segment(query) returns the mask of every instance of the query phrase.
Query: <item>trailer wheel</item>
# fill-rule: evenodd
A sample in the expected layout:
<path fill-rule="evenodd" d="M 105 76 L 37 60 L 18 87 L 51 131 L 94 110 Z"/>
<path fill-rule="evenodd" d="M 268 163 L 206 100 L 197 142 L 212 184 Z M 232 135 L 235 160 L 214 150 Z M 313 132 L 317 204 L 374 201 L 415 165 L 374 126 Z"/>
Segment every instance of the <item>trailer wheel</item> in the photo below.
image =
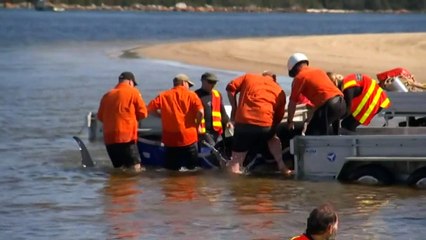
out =
<path fill-rule="evenodd" d="M 391 173 L 386 169 L 383 167 L 376 165 L 368 165 L 366 166 L 362 166 L 356 169 L 349 175 L 348 180 L 351 182 L 359 183 L 369 185 L 389 185 L 393 183 L 393 177 Z"/>
<path fill-rule="evenodd" d="M 418 188 L 426 188 L 426 168 L 422 168 L 418 169 L 411 174 L 407 180 L 408 185 Z"/>

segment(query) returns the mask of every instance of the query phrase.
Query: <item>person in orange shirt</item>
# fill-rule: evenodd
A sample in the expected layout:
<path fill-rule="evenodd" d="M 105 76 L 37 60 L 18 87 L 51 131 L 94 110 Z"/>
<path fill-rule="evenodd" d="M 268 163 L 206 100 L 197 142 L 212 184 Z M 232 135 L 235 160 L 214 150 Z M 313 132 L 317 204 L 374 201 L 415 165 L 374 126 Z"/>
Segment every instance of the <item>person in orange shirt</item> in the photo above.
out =
<path fill-rule="evenodd" d="M 391 102 L 387 95 L 386 91 L 384 91 L 374 79 L 364 74 L 352 74 L 345 76 L 345 77 L 337 73 L 327 72 L 327 74 L 332 81 L 344 94 L 345 101 L 347 105 L 347 114 L 344 118 L 341 123 L 342 128 L 348 131 L 349 134 L 353 134 L 358 126 L 362 124 L 366 126 L 371 122 L 372 118 L 384 108 L 388 108 L 391 104 Z"/>
<path fill-rule="evenodd" d="M 343 93 L 330 81 L 325 71 L 315 68 L 309 67 L 309 61 L 305 54 L 301 53 L 296 53 L 289 57 L 287 65 L 289 76 L 294 78 L 292 83 L 292 87 L 290 99 L 288 106 L 288 116 L 287 121 L 289 129 L 294 129 L 294 124 L 293 119 L 300 94 L 304 95 L 313 105 L 315 109 L 306 129 L 306 135 L 323 135 L 338 134 L 339 120 L 346 114 L 346 105 L 343 97 Z M 330 131 L 330 125 L 333 125 L 333 132 Z"/>
<path fill-rule="evenodd" d="M 338 229 L 338 217 L 332 206 L 329 204 L 324 204 L 312 210 L 307 220 L 307 225 L 306 232 L 303 234 L 292 238 L 289 240 L 327 240 L 334 239 L 337 233 Z"/>
<path fill-rule="evenodd" d="M 278 169 L 287 176 L 292 172 L 287 168 L 282 159 L 281 148 L 281 142 L 276 133 L 276 128 L 283 118 L 285 110 L 286 98 L 285 94 L 281 87 L 277 84 L 274 78 L 274 74 L 265 74 L 261 75 L 248 73 L 244 75 L 240 76 L 229 82 L 226 88 L 228 95 L 229 101 L 232 107 L 231 120 L 235 122 L 234 127 L 234 134 L 232 146 L 232 159 L 229 163 L 230 172 L 241 174 L 242 173 L 240 168 L 244 161 L 249 149 L 253 149 L 260 144 L 267 142 L 270 151 L 278 165 Z M 240 94 L 237 106 L 236 94 Z"/>
<path fill-rule="evenodd" d="M 188 76 L 184 74 L 179 74 L 174 77 L 173 81 L 174 87 L 161 93 L 148 104 L 148 113 L 161 117 L 162 127 L 162 141 L 165 147 L 165 169 L 178 170 L 182 167 L 193 169 L 198 165 L 198 131 L 200 123 L 204 116 L 203 104 L 195 92 L 188 90 L 194 85 L 190 80 Z"/>
<path fill-rule="evenodd" d="M 130 168 L 138 172 L 141 171 L 140 157 L 137 149 L 138 129 L 138 121 L 146 118 L 148 114 L 146 106 L 141 94 L 137 88 L 137 84 L 133 73 L 129 72 L 122 72 L 118 79 L 119 83 L 112 89 L 102 97 L 97 114 L 97 118 L 103 123 L 103 131 L 104 141 L 109 156 L 114 167 L 117 168 L 121 167 Z"/>

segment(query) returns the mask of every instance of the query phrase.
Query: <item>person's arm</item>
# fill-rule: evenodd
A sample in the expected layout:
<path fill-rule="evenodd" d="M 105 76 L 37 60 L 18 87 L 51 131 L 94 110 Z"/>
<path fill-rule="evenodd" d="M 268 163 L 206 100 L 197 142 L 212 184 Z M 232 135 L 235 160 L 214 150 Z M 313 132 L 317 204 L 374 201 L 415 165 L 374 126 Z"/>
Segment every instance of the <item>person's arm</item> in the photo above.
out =
<path fill-rule="evenodd" d="M 105 95 L 101 100 L 100 103 L 96 116 L 99 121 L 103 122 L 104 103 L 104 99 Z"/>
<path fill-rule="evenodd" d="M 221 100 L 220 104 L 221 112 L 222 125 L 225 126 L 229 121 L 229 117 L 227 113 L 223 103 L 222 94 L 220 94 L 220 98 Z"/>
<path fill-rule="evenodd" d="M 161 109 L 160 100 L 160 96 L 157 96 L 157 97 L 150 101 L 150 102 L 147 107 L 147 109 L 148 113 L 154 115 L 152 116 L 161 117 Z"/>
<path fill-rule="evenodd" d="M 355 96 L 359 95 L 362 91 L 360 87 L 351 87 L 349 88 L 348 88 L 343 91 L 344 97 L 344 99 L 346 103 L 346 115 L 344 116 L 348 116 L 352 114 L 351 110 L 352 108 L 352 101 Z"/>
<path fill-rule="evenodd" d="M 232 108 L 230 117 L 231 121 L 235 121 L 235 117 L 237 109 L 237 103 L 236 96 L 239 91 L 240 91 L 240 87 L 245 77 L 245 75 L 238 77 L 230 82 L 228 84 L 226 88 L 227 93 L 230 104 Z"/>
<path fill-rule="evenodd" d="M 277 99 L 277 101 L 274 107 L 274 114 L 273 123 L 273 127 L 277 126 L 283 119 L 285 113 L 286 97 L 284 91 L 283 92 L 282 90 Z"/>
<path fill-rule="evenodd" d="M 236 95 L 234 92 L 228 91 L 227 92 L 228 97 L 231 107 L 231 113 L 230 120 L 233 121 L 235 120 L 235 116 L 237 107 L 236 102 L 237 104 Z"/>
<path fill-rule="evenodd" d="M 198 109 L 197 112 L 196 117 L 197 129 L 199 129 L 201 122 L 204 117 L 204 109 Z"/>
<path fill-rule="evenodd" d="M 196 113 L 196 120 L 195 118 L 196 126 L 197 128 L 199 133 L 201 133 L 201 128 L 200 130 L 201 124 L 201 122 L 204 117 L 204 108 L 201 100 L 194 92 L 194 96 L 192 102 L 193 110 L 194 108 L 197 112 Z"/>
<path fill-rule="evenodd" d="M 297 106 L 296 102 L 295 102 L 290 99 L 288 106 L 287 124 L 288 122 L 290 128 L 290 124 L 292 124 L 293 127 L 294 125 L 294 124 L 293 120 L 296 109 L 296 104 Z"/>
<path fill-rule="evenodd" d="M 300 94 L 304 94 L 302 92 L 302 87 L 304 83 L 304 79 L 300 79 L 296 77 L 293 79 L 291 93 L 289 100 L 287 118 L 288 127 L 289 129 L 293 129 L 294 128 L 294 124 L 293 120 L 295 113 L 297 105 L 297 103 Z"/>
<path fill-rule="evenodd" d="M 148 111 L 146 105 L 144 101 L 141 93 L 139 91 L 134 99 L 135 99 L 135 107 L 137 119 L 140 120 L 144 119 L 148 117 Z"/>

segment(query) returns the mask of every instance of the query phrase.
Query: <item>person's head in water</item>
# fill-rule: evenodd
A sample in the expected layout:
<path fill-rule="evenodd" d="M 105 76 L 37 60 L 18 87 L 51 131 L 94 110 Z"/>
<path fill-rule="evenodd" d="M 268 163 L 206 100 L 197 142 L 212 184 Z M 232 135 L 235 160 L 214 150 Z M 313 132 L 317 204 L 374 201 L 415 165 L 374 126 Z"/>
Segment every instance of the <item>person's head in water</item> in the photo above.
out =
<path fill-rule="evenodd" d="M 329 204 L 324 204 L 314 209 L 310 214 L 307 220 L 307 225 L 306 234 L 314 239 L 319 240 L 319 239 L 324 240 L 334 239 L 338 229 L 338 217 L 332 206 Z"/>

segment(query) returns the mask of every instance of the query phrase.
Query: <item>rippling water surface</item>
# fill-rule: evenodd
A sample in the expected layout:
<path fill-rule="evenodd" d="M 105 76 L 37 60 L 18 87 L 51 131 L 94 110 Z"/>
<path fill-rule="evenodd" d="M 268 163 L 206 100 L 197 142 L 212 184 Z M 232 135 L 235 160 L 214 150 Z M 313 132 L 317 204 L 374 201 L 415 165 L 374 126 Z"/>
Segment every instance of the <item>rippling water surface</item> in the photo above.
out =
<path fill-rule="evenodd" d="M 118 74 L 125 70 L 133 71 L 138 79 L 144 98 L 148 101 L 160 91 L 171 87 L 171 77 L 182 71 L 197 79 L 207 68 L 149 59 L 125 59 L 119 57 L 122 51 L 138 45 L 161 41 L 259 36 L 378 32 L 426 32 L 426 16 L 421 14 L 395 15 L 367 14 L 363 15 L 245 14 L 213 14 L 90 12 L 72 12 L 56 13 L 0 9 L 0 193 L 0 239 L 285 239 L 304 231 L 307 214 L 312 208 L 326 201 L 332 203 L 340 213 L 340 225 L 338 239 L 423 239 L 426 234 L 426 193 L 402 186 L 372 187 L 345 185 L 332 181 L 306 181 L 286 180 L 276 176 L 257 176 L 235 177 L 216 171 L 179 174 L 172 174 L 160 171 L 150 171 L 137 175 L 116 171 L 112 169 L 102 143 L 96 142 L 87 144 L 97 163 L 97 167 L 90 169 L 81 168 L 78 150 L 71 137 L 75 134 L 86 140 L 87 134 L 84 124 L 86 113 L 97 109 L 100 96 L 115 84 Z M 223 90 L 225 82 L 240 73 L 213 69 L 224 81 L 219 84 L 219 89 Z M 284 89 L 288 89 L 290 80 L 281 76 L 280 81 Z"/>

